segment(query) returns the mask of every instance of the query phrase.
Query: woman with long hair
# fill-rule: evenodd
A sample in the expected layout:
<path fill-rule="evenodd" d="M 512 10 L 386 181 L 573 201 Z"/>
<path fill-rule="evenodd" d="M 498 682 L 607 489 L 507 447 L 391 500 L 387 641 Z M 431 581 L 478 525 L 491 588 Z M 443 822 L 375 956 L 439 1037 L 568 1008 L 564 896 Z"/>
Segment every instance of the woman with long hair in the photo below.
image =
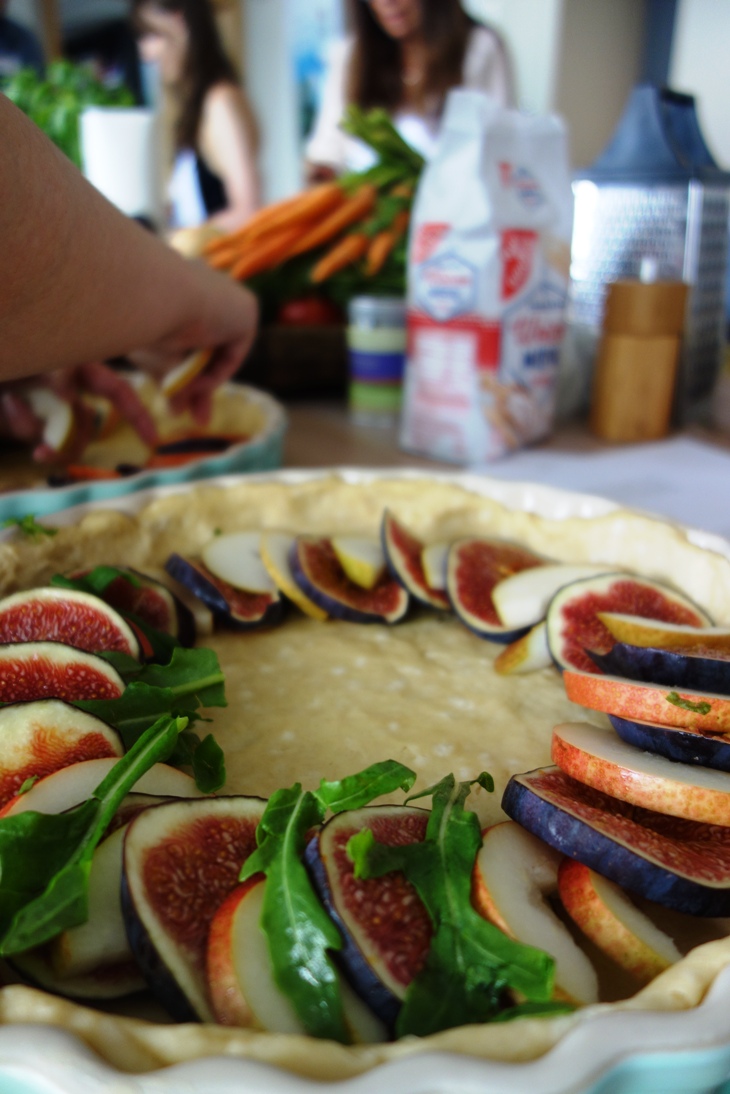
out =
<path fill-rule="evenodd" d="M 233 65 L 223 49 L 209 0 L 132 0 L 142 59 L 157 64 L 160 80 L 173 105 L 175 158 L 168 192 L 171 206 L 171 228 L 194 227 L 204 222 L 226 231 L 239 227 L 251 214 L 259 203 L 259 184 L 256 166 L 256 128 L 251 109 L 241 89 Z"/>
<path fill-rule="evenodd" d="M 434 149 L 446 92 L 458 86 L 490 92 L 503 106 L 513 105 L 511 68 L 504 44 L 496 31 L 469 18 L 459 0 L 348 0 L 352 36 L 333 51 L 319 114 L 306 150 L 314 179 L 349 169 L 359 169 L 371 163 L 369 150 L 343 133 L 339 127 L 346 104 L 353 103 L 365 109 L 378 106 L 388 109 L 402 135 L 427 157 Z"/>

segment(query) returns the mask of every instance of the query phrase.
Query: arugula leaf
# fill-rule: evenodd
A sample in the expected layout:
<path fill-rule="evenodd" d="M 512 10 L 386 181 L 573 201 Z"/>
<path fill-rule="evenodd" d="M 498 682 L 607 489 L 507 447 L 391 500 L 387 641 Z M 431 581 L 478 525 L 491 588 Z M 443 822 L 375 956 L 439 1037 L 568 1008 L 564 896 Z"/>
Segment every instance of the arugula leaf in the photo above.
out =
<path fill-rule="evenodd" d="M 0 876 L 2 880 L 2 901 L 0 905 L 0 955 L 7 956 L 40 945 L 64 929 L 84 922 L 88 913 L 88 880 L 93 853 L 121 802 L 140 777 L 156 763 L 167 758 L 188 722 L 185 718 L 159 718 L 115 765 L 87 801 L 66 813 L 55 815 L 26 812 L 0 820 Z"/>
<path fill-rule="evenodd" d="M 342 938 L 314 891 L 301 858 L 310 829 L 321 824 L 328 808 L 337 811 L 366 804 L 375 797 L 399 788 L 410 789 L 415 779 L 414 773 L 395 761 L 385 761 L 338 782 L 323 781 L 317 791 L 303 791 L 300 783 L 276 792 L 270 799 L 257 830 L 257 848 L 244 865 L 240 876 L 243 881 L 261 871 L 267 878 L 260 925 L 267 937 L 276 982 L 291 1002 L 308 1034 L 348 1043 L 350 1039 L 343 1012 L 338 973 L 329 953 L 342 948 Z"/>
<path fill-rule="evenodd" d="M 712 709 L 712 704 L 706 701 L 693 702 L 682 698 L 676 691 L 672 691 L 665 697 L 666 701 L 679 708 L 703 715 L 710 713 Z"/>
<path fill-rule="evenodd" d="M 54 575 L 51 579 L 51 585 L 72 590 L 85 592 L 103 598 L 103 594 L 110 585 L 120 578 L 126 581 L 135 588 L 139 588 L 141 583 L 133 574 L 114 566 L 100 565 L 85 573 L 74 577 L 61 574 Z"/>
<path fill-rule="evenodd" d="M 451 774 L 436 785 L 408 800 L 430 795 L 433 801 L 424 842 L 394 848 L 377 843 L 370 829 L 365 829 L 349 840 L 347 850 L 355 866 L 355 877 L 379 876 L 400 869 L 415 887 L 433 922 L 434 934 L 424 967 L 409 986 L 397 1023 L 397 1035 L 413 1034 L 423 1036 L 454 1026 L 491 1020 L 499 1013 L 504 989 L 510 986 L 524 994 L 529 1002 L 538 1003 L 550 1010 L 554 961 L 548 954 L 510 939 L 472 909 L 470 897 L 473 864 L 482 840 L 477 815 L 463 808 L 473 782 L 457 783 Z M 490 775 L 483 773 L 474 781 L 491 792 L 494 783 Z"/>
<path fill-rule="evenodd" d="M 226 778 L 225 758 L 222 750 L 211 733 L 202 739 L 194 732 L 186 731 L 178 739 L 176 747 L 169 760 L 174 766 L 191 767 L 198 789 L 205 794 L 215 793 L 224 786 Z"/>
<path fill-rule="evenodd" d="M 1 525 L 3 528 L 16 526 L 19 531 L 32 539 L 39 539 L 43 537 L 50 537 L 54 536 L 58 533 L 58 529 L 44 526 L 38 523 L 32 514 L 28 514 L 22 517 L 11 517 L 4 520 Z"/>

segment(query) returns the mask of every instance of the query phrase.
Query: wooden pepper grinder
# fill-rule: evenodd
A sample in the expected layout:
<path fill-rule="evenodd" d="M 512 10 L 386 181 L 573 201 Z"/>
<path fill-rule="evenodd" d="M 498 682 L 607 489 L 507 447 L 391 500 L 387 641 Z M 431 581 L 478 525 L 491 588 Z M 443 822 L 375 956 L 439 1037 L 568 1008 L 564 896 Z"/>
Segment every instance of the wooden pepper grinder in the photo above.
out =
<path fill-rule="evenodd" d="M 616 281 L 609 286 L 593 387 L 590 422 L 591 429 L 597 436 L 610 441 L 627 442 L 656 439 L 665 436 L 669 430 L 688 288 L 684 282 L 657 281 L 657 263 L 655 259 L 642 259 L 640 280 Z"/>

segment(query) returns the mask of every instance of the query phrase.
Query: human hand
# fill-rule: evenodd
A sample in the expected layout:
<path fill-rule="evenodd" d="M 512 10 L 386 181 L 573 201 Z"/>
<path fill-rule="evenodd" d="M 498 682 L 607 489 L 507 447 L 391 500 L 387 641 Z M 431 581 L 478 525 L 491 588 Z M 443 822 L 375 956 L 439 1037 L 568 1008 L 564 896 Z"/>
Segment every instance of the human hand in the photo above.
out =
<path fill-rule="evenodd" d="M 68 462 L 78 459 L 94 435 L 95 417 L 93 409 L 83 400 L 84 393 L 105 397 L 132 426 L 146 444 L 154 446 L 158 440 L 154 420 L 134 389 L 123 376 L 105 364 L 95 362 L 73 368 L 63 369 L 34 381 L 14 381 L 0 385 L 0 435 L 35 445 L 32 458 L 40 462 L 52 462 L 61 456 Z M 60 451 L 50 446 L 44 439 L 47 418 L 34 409 L 33 393 L 46 388 L 71 407 L 71 425 Z"/>

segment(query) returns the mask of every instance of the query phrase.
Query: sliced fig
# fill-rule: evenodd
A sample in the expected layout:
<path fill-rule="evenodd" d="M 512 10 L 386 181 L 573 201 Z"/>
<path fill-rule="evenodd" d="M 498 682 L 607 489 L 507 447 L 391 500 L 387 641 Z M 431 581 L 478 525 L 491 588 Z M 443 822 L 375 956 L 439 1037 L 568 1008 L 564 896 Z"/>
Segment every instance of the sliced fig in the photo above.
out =
<path fill-rule="evenodd" d="M 101 783 L 116 762 L 116 758 L 101 758 L 87 760 L 64 767 L 40 779 L 26 793 L 13 797 L 0 812 L 0 816 L 7 816 L 29 811 L 51 814 L 61 813 L 87 800 Z M 193 778 L 178 769 L 166 764 L 157 763 L 135 783 L 135 794 L 163 797 L 180 797 L 189 798 L 202 797 L 196 786 Z M 126 809 L 123 801 L 120 812 Z M 137 805 L 135 812 L 141 811 Z M 129 795 L 125 802 L 134 796 Z"/>
<path fill-rule="evenodd" d="M 646 646 L 680 650 L 687 652 L 709 653 L 709 651 L 730 651 L 730 629 L 717 627 L 698 627 L 667 622 L 655 621 L 634 615 L 610 611 L 598 612 L 598 617 L 616 640 L 638 646 Z"/>
<path fill-rule="evenodd" d="M 529 629 L 529 624 L 510 628 L 502 623 L 493 601 L 493 591 L 497 584 L 509 576 L 524 570 L 544 565 L 544 561 L 527 548 L 499 539 L 467 538 L 452 543 L 447 560 L 447 590 L 452 605 L 457 615 L 473 632 L 486 639 L 504 643 L 514 642 Z"/>
<path fill-rule="evenodd" d="M 422 556 L 425 545 L 405 528 L 387 509 L 383 516 L 381 531 L 382 546 L 390 573 L 405 589 L 419 601 L 429 606 L 442 610 L 448 611 L 451 605 L 445 590 L 429 586 L 424 571 Z"/>
<path fill-rule="evenodd" d="M 492 598 L 499 620 L 507 627 L 514 628 L 534 625 L 545 618 L 550 601 L 558 590 L 578 580 L 589 578 L 616 569 L 605 565 L 593 564 L 573 564 L 549 563 L 542 566 L 524 569 L 499 581 L 493 589 Z"/>
<path fill-rule="evenodd" d="M 702 766 L 730 772 L 730 741 L 725 735 L 713 735 L 687 729 L 664 726 L 639 720 L 632 720 L 609 714 L 610 721 L 618 735 L 626 742 L 649 753 L 654 753 L 680 763 Z"/>
<path fill-rule="evenodd" d="M 629 719 L 634 719 L 710 733 L 726 733 L 730 731 L 730 697 L 708 692 L 696 691 L 685 688 L 677 690 L 624 678 L 568 669 L 562 676 L 567 696 L 571 701 L 587 708 Z"/>
<path fill-rule="evenodd" d="M 170 590 L 176 602 L 181 604 L 187 611 L 192 621 L 196 639 L 201 639 L 212 635 L 214 628 L 213 612 L 190 590 L 175 579 L 163 569 L 155 567 L 150 573 L 151 577 Z M 182 639 L 178 633 L 179 640 L 184 644 Z"/>
<path fill-rule="evenodd" d="M 347 841 L 360 830 L 369 828 L 379 842 L 393 846 L 420 842 L 425 836 L 429 811 L 403 806 L 375 806 L 338 814 L 328 822 L 307 846 L 305 860 L 320 898 L 343 935 L 344 945 L 337 957 L 349 982 L 378 1017 L 392 1030 L 408 985 L 424 964 L 432 936 L 432 925 L 427 912 L 411 883 L 401 873 L 391 873 L 379 878 L 355 879 L 352 863 L 346 852 Z"/>
<path fill-rule="evenodd" d="M 596 973 L 589 959 L 578 947 L 552 908 L 550 902 L 557 894 L 560 857 L 552 848 L 511 820 L 491 826 L 483 834 L 483 842 L 475 861 L 472 882 L 472 903 L 479 913 L 510 937 L 529 945 L 539 944 L 556 962 L 555 977 L 556 993 L 583 1005 L 598 1002 L 598 982 Z"/>
<path fill-rule="evenodd" d="M 510 643 L 496 658 L 493 666 L 496 672 L 502 675 L 519 674 L 535 671 L 552 666 L 553 662 L 548 648 L 546 623 L 543 622 L 537 624 L 521 637 Z"/>
<path fill-rule="evenodd" d="M 332 547 L 347 577 L 356 584 L 366 589 L 372 589 L 382 577 L 386 567 L 385 558 L 381 544 L 378 540 L 351 536 L 336 536 L 331 539 Z"/>
<path fill-rule="evenodd" d="M 604 673 L 671 687 L 687 687 L 697 690 L 706 690 L 720 694 L 730 695 L 730 651 L 714 650 L 700 652 L 692 651 L 666 650 L 652 647 L 636 646 L 618 641 L 608 652 L 601 654 L 591 651 L 591 657 Z"/>
<path fill-rule="evenodd" d="M 223 1025 L 250 1026 L 274 1032 L 304 1035 L 306 1031 L 289 1000 L 276 983 L 266 938 L 260 927 L 266 881 L 261 875 L 256 875 L 237 888 L 228 896 L 214 916 L 209 933 L 207 956 L 208 983 L 213 1007 L 218 1021 Z M 375 1043 L 386 1039 L 386 1030 L 342 978 L 340 984 L 345 1021 L 353 1041 L 357 1043 Z"/>
<path fill-rule="evenodd" d="M 211 610 L 217 620 L 235 629 L 245 630 L 277 624 L 282 617 L 283 605 L 277 589 L 264 593 L 252 593 L 237 589 L 216 577 L 201 562 L 172 554 L 165 565 L 168 573 L 198 596 Z"/>
<path fill-rule="evenodd" d="M 125 840 L 122 891 L 122 908 L 131 949 L 153 993 L 176 1020 L 215 1021 L 206 979 L 206 948 L 210 924 L 223 901 L 236 888 L 241 867 L 256 846 L 255 831 L 267 803 L 256 797 L 220 797 L 167 803 L 142 812 L 130 823 Z"/>
<path fill-rule="evenodd" d="M 262 560 L 280 592 L 310 617 L 324 622 L 328 617 L 328 613 L 306 595 L 298 586 L 292 573 L 289 558 L 296 537 L 287 533 L 275 532 L 267 532 L 262 535 L 261 544 L 261 554 Z"/>
<path fill-rule="evenodd" d="M 616 573 L 581 580 L 559 590 L 553 598 L 547 612 L 548 641 L 554 661 L 561 668 L 574 668 L 589 672 L 599 672 L 588 651 L 604 654 L 614 645 L 614 638 L 599 618 L 599 613 L 607 611 L 626 612 L 642 617 L 697 627 L 709 626 L 711 621 L 700 609 L 680 593 L 661 583 L 639 578 L 630 573 Z"/>
<path fill-rule="evenodd" d="M 196 636 L 195 621 L 189 608 L 176 597 L 172 590 L 153 577 L 132 569 L 125 570 L 131 580 L 121 575 L 108 584 L 101 595 L 102 599 L 123 615 L 134 614 L 146 624 L 176 638 L 183 646 L 190 647 L 195 644 Z"/>
<path fill-rule="evenodd" d="M 12 644 L 0 646 L 0 702 L 10 703 L 34 699 L 57 698 L 69 701 L 118 698 L 124 690 L 124 683 L 115 669 L 102 658 L 59 642 L 44 641 Z"/>
<path fill-rule="evenodd" d="M 121 885 L 123 848 L 126 826 L 122 826 L 102 841 L 94 852 L 88 882 L 88 910 L 86 922 L 63 931 L 48 944 L 48 955 L 56 975 L 63 978 L 87 976 L 105 968 L 133 963 L 134 959 L 127 938 L 121 906 Z"/>
<path fill-rule="evenodd" d="M 267 594 L 275 591 L 276 587 L 261 559 L 260 548 L 261 534 L 257 531 L 252 531 L 216 535 L 201 550 L 201 562 L 214 577 L 238 590 L 254 594 Z"/>
<path fill-rule="evenodd" d="M 600 791 L 633 805 L 678 817 L 710 824 L 730 826 L 730 775 L 721 771 L 677 763 L 662 756 L 645 752 L 623 741 L 613 730 L 578 722 L 570 722 L 556 726 L 553 732 L 551 750 L 552 760 L 567 775 Z"/>
<path fill-rule="evenodd" d="M 501 803 L 506 813 L 528 830 L 568 857 L 575 859 L 630 891 L 669 908 L 694 915 L 719 916 L 730 915 L 730 828 L 685 820 L 632 806 L 575 781 L 554 766 L 511 777 Z"/>
<path fill-rule="evenodd" d="M 121 965 L 105 966 L 85 975 L 77 977 L 61 977 L 56 974 L 46 947 L 15 955 L 7 963 L 27 982 L 48 992 L 74 999 L 96 1002 L 116 999 L 144 991 L 147 986 L 143 976 L 134 961 L 126 962 Z"/>
<path fill-rule="evenodd" d="M 92 653 L 111 651 L 121 652 L 135 658 L 139 658 L 139 649 L 136 637 L 125 620 L 112 607 L 91 594 L 67 589 L 48 587 L 19 592 L 0 600 L 0 643 L 58 642 Z"/>
<path fill-rule="evenodd" d="M 99 757 L 117 757 L 123 754 L 123 746 L 117 731 L 103 721 L 60 700 L 49 699 L 11 704 L 0 708 L 0 807 L 4 806 L 29 779 L 39 779 L 71 764 Z"/>
<path fill-rule="evenodd" d="M 350 580 L 345 573 L 328 538 L 298 537 L 291 548 L 289 562 L 294 579 L 307 597 L 316 603 L 332 617 L 358 623 L 396 623 L 405 616 L 409 603 L 409 594 L 391 577 L 385 573 L 372 589 L 368 590 Z"/>

